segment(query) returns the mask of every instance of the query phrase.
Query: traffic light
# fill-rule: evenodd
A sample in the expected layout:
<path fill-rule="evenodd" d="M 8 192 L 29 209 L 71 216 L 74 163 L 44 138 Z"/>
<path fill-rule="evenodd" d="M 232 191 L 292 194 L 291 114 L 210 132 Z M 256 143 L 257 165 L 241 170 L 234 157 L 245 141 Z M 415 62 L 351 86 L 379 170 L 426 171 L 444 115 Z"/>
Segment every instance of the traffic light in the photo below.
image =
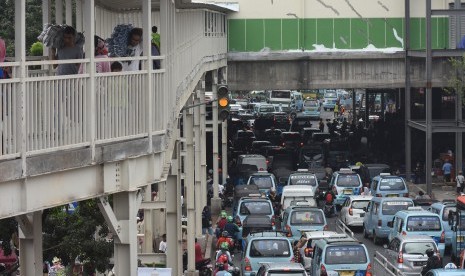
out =
<path fill-rule="evenodd" d="M 217 89 L 217 93 L 218 113 L 218 120 L 223 121 L 227 119 L 229 115 L 229 103 L 230 105 L 229 92 L 228 87 L 224 85 L 220 85 Z"/>

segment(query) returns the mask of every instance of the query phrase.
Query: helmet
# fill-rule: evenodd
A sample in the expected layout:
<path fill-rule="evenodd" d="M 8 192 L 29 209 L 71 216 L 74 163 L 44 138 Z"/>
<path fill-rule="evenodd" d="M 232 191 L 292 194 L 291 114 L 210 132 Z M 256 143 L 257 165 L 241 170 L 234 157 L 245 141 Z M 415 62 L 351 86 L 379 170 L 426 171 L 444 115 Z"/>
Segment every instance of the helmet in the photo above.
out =
<path fill-rule="evenodd" d="M 222 242 L 220 246 L 221 249 L 224 250 L 228 250 L 229 248 L 229 246 L 227 242 Z"/>
<path fill-rule="evenodd" d="M 223 237 L 228 237 L 229 235 L 228 231 L 223 231 L 222 234 Z"/>
<path fill-rule="evenodd" d="M 226 210 L 225 212 L 224 210 L 220 212 L 220 216 L 223 218 L 226 218 L 227 216 Z"/>
<path fill-rule="evenodd" d="M 428 257 L 430 257 L 434 255 L 434 250 L 430 248 L 425 251 L 425 252 Z"/>
<path fill-rule="evenodd" d="M 232 216 L 228 216 L 227 219 L 228 222 L 233 222 L 233 217 Z"/>
<path fill-rule="evenodd" d="M 216 267 L 217 267 L 219 271 L 223 271 L 224 269 L 224 263 L 220 262 L 218 262 L 217 264 L 216 262 Z"/>

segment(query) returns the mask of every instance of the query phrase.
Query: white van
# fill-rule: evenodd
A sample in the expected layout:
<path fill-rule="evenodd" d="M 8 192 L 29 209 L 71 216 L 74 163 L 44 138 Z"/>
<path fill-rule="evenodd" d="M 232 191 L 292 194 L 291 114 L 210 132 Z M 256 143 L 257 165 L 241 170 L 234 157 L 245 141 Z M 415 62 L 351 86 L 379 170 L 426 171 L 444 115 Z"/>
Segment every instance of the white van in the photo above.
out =
<path fill-rule="evenodd" d="M 314 198 L 315 192 L 315 190 L 313 186 L 305 185 L 292 185 L 290 186 L 285 186 L 283 189 L 281 199 L 281 205 L 283 210 L 289 207 L 290 206 L 292 201 L 307 201 L 311 207 L 318 207 Z"/>
<path fill-rule="evenodd" d="M 258 171 L 261 172 L 266 172 L 267 170 L 267 161 L 265 157 L 261 155 L 253 154 L 250 154 L 246 155 L 239 155 L 237 161 L 237 165 L 247 164 L 248 165 L 254 165 L 256 166 Z"/>

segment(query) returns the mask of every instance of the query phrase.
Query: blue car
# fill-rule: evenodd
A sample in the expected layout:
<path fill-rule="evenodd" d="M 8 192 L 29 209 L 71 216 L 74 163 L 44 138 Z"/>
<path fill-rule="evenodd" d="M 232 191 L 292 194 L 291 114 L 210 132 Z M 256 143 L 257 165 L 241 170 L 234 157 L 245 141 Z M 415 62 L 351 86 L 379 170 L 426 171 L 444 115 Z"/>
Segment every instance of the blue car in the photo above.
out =
<path fill-rule="evenodd" d="M 271 202 L 269 198 L 263 197 L 244 197 L 239 200 L 237 209 L 233 215 L 234 215 L 236 223 L 239 227 L 240 233 L 239 231 L 237 239 L 240 240 L 242 239 L 242 225 L 246 217 L 250 215 L 259 215 L 268 216 L 271 220 L 274 229 L 274 221 L 275 217 L 273 207 Z"/>
<path fill-rule="evenodd" d="M 371 236 L 375 244 L 379 244 L 382 239 L 387 239 L 391 228 L 388 227 L 388 222 L 391 222 L 397 212 L 402 210 L 406 210 L 410 207 L 414 206 L 413 200 L 411 198 L 389 197 L 375 197 L 371 199 L 371 200 L 367 208 L 363 222 L 364 236 L 367 238 Z"/>
<path fill-rule="evenodd" d="M 303 231 L 309 231 L 328 230 L 327 222 L 324 214 L 322 210 L 314 207 L 301 206 L 297 205 L 295 206 L 291 206 L 285 209 L 282 215 L 282 220 L 281 229 L 285 231 L 288 238 L 292 241 L 299 239 Z"/>
<path fill-rule="evenodd" d="M 345 202 L 346 196 L 351 195 L 360 195 L 362 190 L 362 182 L 360 176 L 356 173 L 349 169 L 341 169 L 333 173 L 329 187 L 331 189 L 336 188 L 337 194 L 334 203 L 340 206 Z"/>
<path fill-rule="evenodd" d="M 461 276 L 465 275 L 465 269 L 433 269 L 435 270 L 431 270 L 424 276 Z"/>
<path fill-rule="evenodd" d="M 443 228 L 445 232 L 445 238 L 446 236 L 445 242 L 446 246 L 451 246 L 452 244 L 452 237 L 456 235 L 449 224 L 449 216 L 450 212 L 455 212 L 456 210 L 456 204 L 451 202 L 447 203 L 440 202 L 436 202 L 431 205 L 427 210 L 431 212 L 437 214 L 441 217 L 441 221 Z"/>
<path fill-rule="evenodd" d="M 374 178 L 371 182 L 370 189 L 372 195 L 376 197 L 409 197 L 408 187 L 405 182 L 403 178 L 398 176 L 393 176 L 388 173 L 382 173 Z"/>

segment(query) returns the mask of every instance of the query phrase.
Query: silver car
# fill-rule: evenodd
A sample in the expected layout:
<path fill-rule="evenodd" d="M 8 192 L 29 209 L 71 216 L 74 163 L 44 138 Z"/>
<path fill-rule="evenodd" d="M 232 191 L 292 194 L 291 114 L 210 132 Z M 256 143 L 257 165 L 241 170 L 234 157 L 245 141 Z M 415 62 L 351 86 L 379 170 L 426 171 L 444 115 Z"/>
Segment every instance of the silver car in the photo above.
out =
<path fill-rule="evenodd" d="M 405 275 L 420 275 L 423 266 L 426 265 L 428 257 L 425 253 L 427 249 L 433 249 L 439 256 L 439 251 L 434 240 L 430 237 L 426 235 L 399 235 L 392 239 L 385 251 L 385 256 L 390 263 L 401 271 Z"/>
<path fill-rule="evenodd" d="M 302 264 L 307 271 L 311 270 L 312 257 L 311 256 L 313 252 L 313 246 L 315 242 L 316 241 L 320 239 L 341 235 L 337 233 L 332 231 L 301 231 L 301 235 L 305 235 L 307 242 L 299 249 L 301 257 L 301 260 Z"/>

